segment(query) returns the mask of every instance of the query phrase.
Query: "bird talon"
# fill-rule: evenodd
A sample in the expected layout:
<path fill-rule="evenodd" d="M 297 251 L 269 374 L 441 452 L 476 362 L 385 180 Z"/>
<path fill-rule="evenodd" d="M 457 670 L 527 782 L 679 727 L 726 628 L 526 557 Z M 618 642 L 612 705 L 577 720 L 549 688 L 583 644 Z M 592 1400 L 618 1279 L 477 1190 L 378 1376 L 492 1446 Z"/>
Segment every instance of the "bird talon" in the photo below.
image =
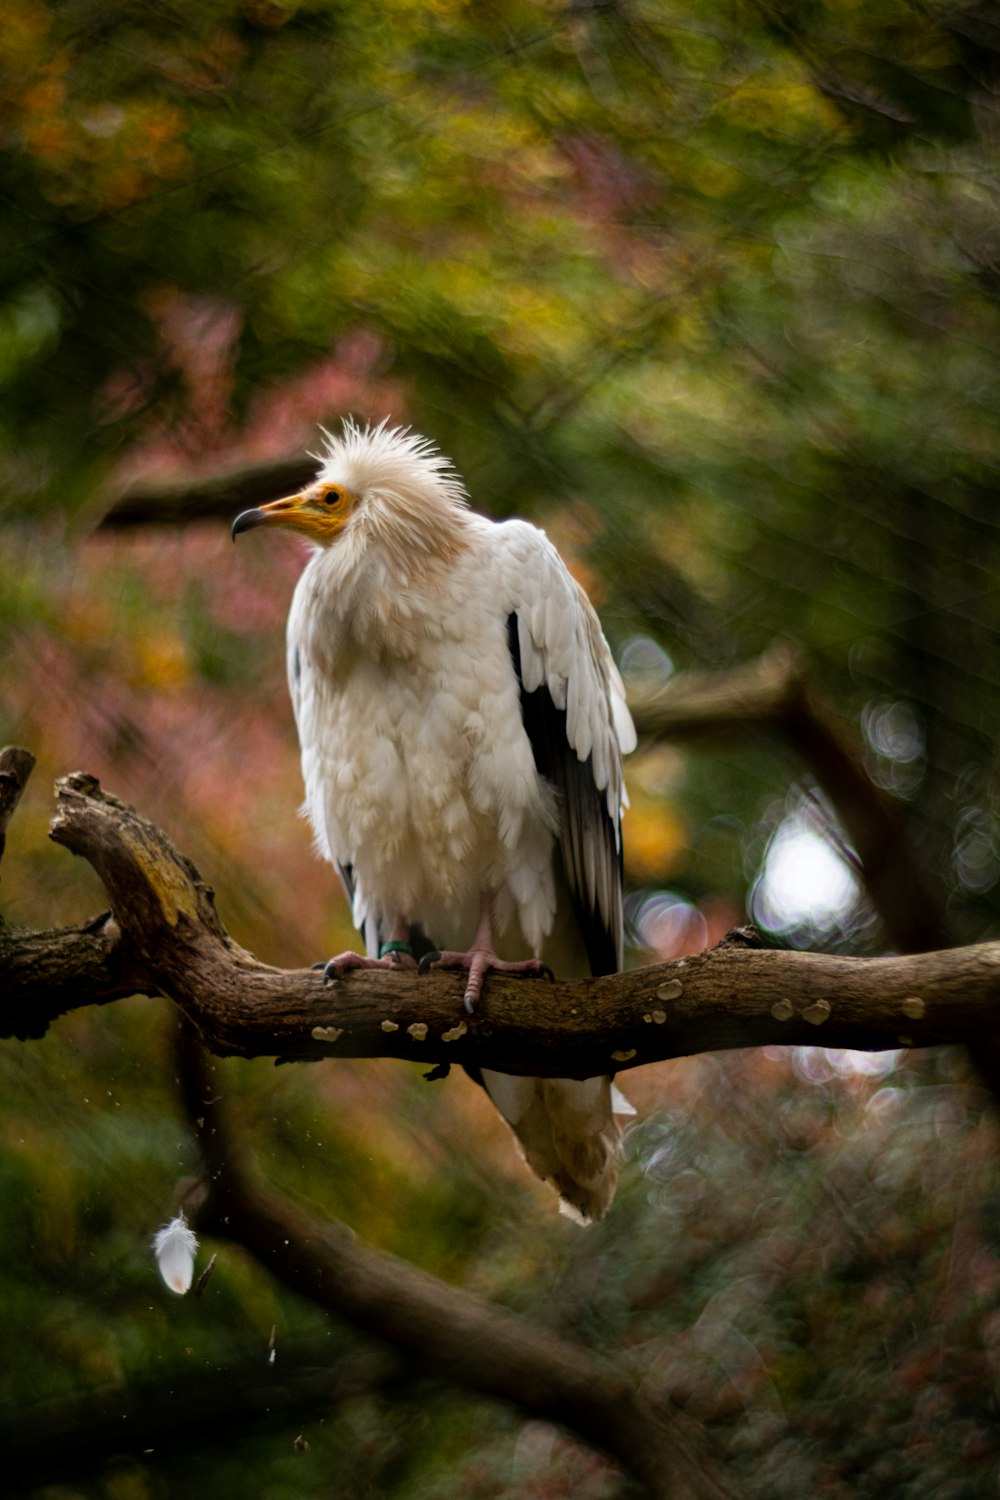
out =
<path fill-rule="evenodd" d="M 423 955 L 418 964 L 418 975 L 425 975 L 429 972 L 434 963 L 440 961 L 442 954 L 436 950 Z"/>
<path fill-rule="evenodd" d="M 340 977 L 337 971 L 336 960 L 331 960 L 326 963 L 314 966 L 322 969 L 323 973 L 323 980 L 324 984 L 331 984 L 337 981 Z"/>
<path fill-rule="evenodd" d="M 477 997 L 474 992 L 467 990 L 463 997 L 463 1007 L 468 1015 L 472 1015 L 475 1011 L 475 1001 Z"/>
<path fill-rule="evenodd" d="M 548 964 L 541 963 L 539 970 L 539 977 L 546 979 L 550 983 L 554 984 L 556 981 L 554 972 Z"/>

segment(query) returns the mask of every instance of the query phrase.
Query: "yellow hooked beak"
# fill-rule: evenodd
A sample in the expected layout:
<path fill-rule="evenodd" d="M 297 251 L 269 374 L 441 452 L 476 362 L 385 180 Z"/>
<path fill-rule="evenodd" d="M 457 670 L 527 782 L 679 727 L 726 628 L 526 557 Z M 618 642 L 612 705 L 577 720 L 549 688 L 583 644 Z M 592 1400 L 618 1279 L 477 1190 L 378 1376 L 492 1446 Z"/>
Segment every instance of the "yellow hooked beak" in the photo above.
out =
<path fill-rule="evenodd" d="M 339 486 L 321 485 L 243 512 L 237 516 L 232 525 L 233 540 L 243 532 L 263 526 L 282 527 L 300 532 L 316 544 L 328 545 L 341 530 L 349 514 L 353 497 Z"/>

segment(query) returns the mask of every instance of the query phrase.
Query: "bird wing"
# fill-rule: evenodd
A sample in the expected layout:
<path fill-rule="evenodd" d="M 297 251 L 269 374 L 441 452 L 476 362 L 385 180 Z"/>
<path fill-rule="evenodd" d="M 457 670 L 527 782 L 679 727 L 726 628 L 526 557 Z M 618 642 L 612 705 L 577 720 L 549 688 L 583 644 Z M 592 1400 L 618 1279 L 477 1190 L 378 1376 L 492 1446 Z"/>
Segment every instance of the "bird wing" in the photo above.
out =
<path fill-rule="evenodd" d="M 515 521 L 496 526 L 495 560 L 506 585 L 508 648 L 520 689 L 522 719 L 539 773 L 556 789 L 558 810 L 557 889 L 568 895 L 593 974 L 614 972 L 622 963 L 622 885 L 620 819 L 625 798 L 620 757 L 635 746 L 635 731 L 625 703 L 625 691 L 593 608 L 544 534 L 529 524 Z M 563 1212 L 583 1223 L 603 1217 L 614 1196 L 621 1156 L 621 1128 L 616 1117 L 632 1110 L 607 1076 L 581 1080 L 531 1078 L 482 1071 L 482 1083 L 514 1132 L 529 1166 L 560 1192 Z"/>
<path fill-rule="evenodd" d="M 497 552 L 510 605 L 507 623 L 509 652 L 520 685 L 522 720 L 532 746 L 537 771 L 556 789 L 559 815 L 558 848 L 562 870 L 593 974 L 609 973 L 621 968 L 623 937 L 620 820 L 625 797 L 620 758 L 635 746 L 635 731 L 626 705 L 624 688 L 593 607 L 543 532 L 525 522 L 513 521 L 497 526 Z"/>

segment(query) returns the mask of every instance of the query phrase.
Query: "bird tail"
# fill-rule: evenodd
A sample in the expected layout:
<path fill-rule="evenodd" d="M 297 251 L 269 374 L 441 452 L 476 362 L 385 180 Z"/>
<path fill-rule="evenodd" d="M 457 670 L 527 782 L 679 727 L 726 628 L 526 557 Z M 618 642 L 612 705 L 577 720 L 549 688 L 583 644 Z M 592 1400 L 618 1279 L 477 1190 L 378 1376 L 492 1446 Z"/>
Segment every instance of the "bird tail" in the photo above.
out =
<path fill-rule="evenodd" d="M 550 1182 L 560 1194 L 562 1212 L 582 1225 L 603 1218 L 614 1197 L 622 1154 L 622 1131 L 617 1117 L 636 1113 L 608 1076 L 577 1080 L 519 1077 L 483 1070 L 482 1081 L 489 1095 L 514 1132 L 527 1163 L 542 1180 Z"/>

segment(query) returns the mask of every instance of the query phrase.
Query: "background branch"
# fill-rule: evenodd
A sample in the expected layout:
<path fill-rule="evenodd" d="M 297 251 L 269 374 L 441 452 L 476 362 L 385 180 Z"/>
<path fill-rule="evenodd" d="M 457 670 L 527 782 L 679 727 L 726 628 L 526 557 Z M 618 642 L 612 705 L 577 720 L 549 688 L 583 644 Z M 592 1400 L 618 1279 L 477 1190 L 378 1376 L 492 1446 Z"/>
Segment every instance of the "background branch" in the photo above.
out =
<path fill-rule="evenodd" d="M 179 1028 L 178 1066 L 188 1114 L 203 1151 L 210 1194 L 196 1214 L 200 1229 L 238 1242 L 287 1285 L 331 1313 L 388 1342 L 458 1387 L 505 1400 L 534 1416 L 560 1424 L 617 1459 L 655 1497 L 674 1500 L 723 1500 L 737 1493 L 714 1467 L 696 1426 L 664 1406 L 654 1409 L 612 1362 L 361 1241 L 343 1224 L 320 1221 L 260 1183 L 230 1126 L 211 1064 L 190 1026 Z"/>
<path fill-rule="evenodd" d="M 756 660 L 727 672 L 679 673 L 654 690 L 629 696 L 639 734 L 651 739 L 736 738 L 750 731 L 776 735 L 800 758 L 829 799 L 858 858 L 859 872 L 892 947 L 911 954 L 948 946 L 952 938 L 946 915 L 917 859 L 898 805 L 873 784 L 854 748 L 815 701 L 809 689 L 804 659 L 796 649 L 780 643 Z"/>
<path fill-rule="evenodd" d="M 5 852 L 7 828 L 25 788 L 35 763 L 35 758 L 28 750 L 19 747 L 7 746 L 0 749 L 0 860 Z"/>
<path fill-rule="evenodd" d="M 787 644 L 777 644 L 755 661 L 727 672 L 681 673 L 654 690 L 630 698 L 639 733 L 651 739 L 736 739 L 750 732 L 771 734 L 795 753 L 828 797 L 857 858 L 857 870 L 891 947 L 907 955 L 948 948 L 955 940 L 951 921 L 914 847 L 899 804 L 871 781 L 857 750 L 812 697 L 802 654 Z M 980 1028 L 959 1039 L 969 1043 L 972 1061 L 986 1086 L 1000 1099 L 1000 1038 L 994 1028 Z M 864 1048 L 864 1041 L 837 1043 Z"/>
<path fill-rule="evenodd" d="M 239 511 L 296 491 L 315 478 L 318 465 L 316 459 L 301 455 L 292 458 L 242 466 L 202 477 L 184 475 L 178 478 L 137 480 L 124 489 L 104 496 L 105 509 L 97 529 L 122 529 L 151 524 L 186 524 L 199 521 L 225 519 L 231 521 Z"/>

